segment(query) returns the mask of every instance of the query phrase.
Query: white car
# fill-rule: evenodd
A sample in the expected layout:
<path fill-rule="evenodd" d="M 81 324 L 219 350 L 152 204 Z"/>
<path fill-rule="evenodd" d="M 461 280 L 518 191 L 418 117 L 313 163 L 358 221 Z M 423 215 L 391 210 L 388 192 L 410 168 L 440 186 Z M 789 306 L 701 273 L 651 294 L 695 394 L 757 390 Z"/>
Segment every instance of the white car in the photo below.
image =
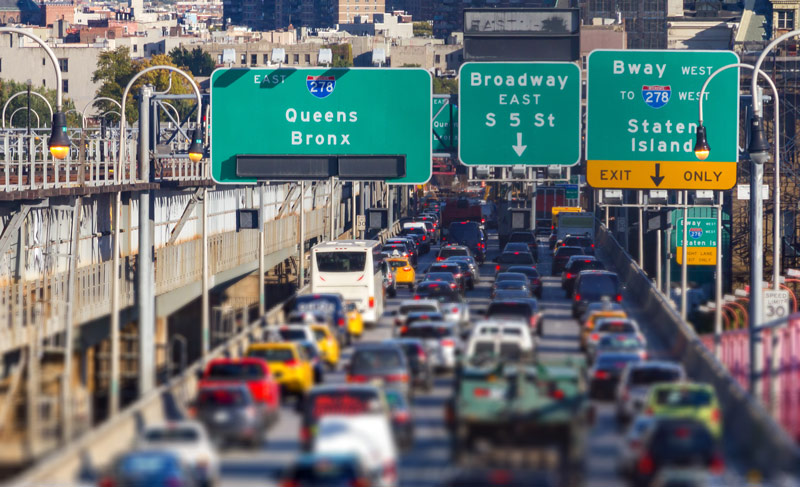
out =
<path fill-rule="evenodd" d="M 316 342 L 315 335 L 310 325 L 290 324 L 292 325 L 281 325 L 275 328 L 270 328 L 271 338 L 280 341 L 307 341 Z"/>
<path fill-rule="evenodd" d="M 510 337 L 520 342 L 520 348 L 525 352 L 532 353 L 535 346 L 534 338 L 528 325 L 522 322 L 511 320 L 490 319 L 482 321 L 476 323 L 470 334 L 470 340 L 489 337 L 499 336 Z"/>
<path fill-rule="evenodd" d="M 523 349 L 518 338 L 510 335 L 484 335 L 471 338 L 466 348 L 465 361 L 470 362 L 481 357 L 490 357 L 513 361 L 522 359 L 529 358 L 529 352 Z"/>
<path fill-rule="evenodd" d="M 423 299 L 421 300 L 406 300 L 402 301 L 395 316 L 395 327 L 401 327 L 405 325 L 409 314 L 415 312 L 423 312 L 438 313 L 440 309 L 438 301 L 434 300 Z"/>
<path fill-rule="evenodd" d="M 651 386 L 657 383 L 682 381 L 686 379 L 686 374 L 682 365 L 678 363 L 665 361 L 649 361 L 628 364 L 622 373 L 616 393 L 616 415 L 619 423 L 625 423 L 638 414 L 646 402 Z"/>
<path fill-rule="evenodd" d="M 135 441 L 135 449 L 140 450 L 150 450 L 169 451 L 175 454 L 188 466 L 193 469 L 201 485 L 205 487 L 213 487 L 218 481 L 220 473 L 219 459 L 217 453 L 202 424 L 195 421 L 184 420 L 149 426 Z"/>
<path fill-rule="evenodd" d="M 436 368 L 441 369 L 454 370 L 457 360 L 457 351 L 461 349 L 461 340 L 459 336 L 459 327 L 457 324 L 448 322 L 419 321 L 413 323 L 405 333 L 403 338 L 416 338 L 422 340 L 432 364 Z"/>
<path fill-rule="evenodd" d="M 595 326 L 592 332 L 587 339 L 587 350 L 591 355 L 592 350 L 597 344 L 602 336 L 609 334 L 634 334 L 638 336 L 646 349 L 646 340 L 641 332 L 639 327 L 636 321 L 628 318 L 600 318 L 595 322 Z"/>
<path fill-rule="evenodd" d="M 439 303 L 440 309 L 445 321 L 457 323 L 464 326 L 470 322 L 470 310 L 468 302 L 460 298 L 456 301 L 448 301 Z"/>
<path fill-rule="evenodd" d="M 396 487 L 398 483 L 398 455 L 389 418 L 383 414 L 360 414 L 358 415 L 326 415 L 321 418 L 312 448 L 312 453 L 323 454 L 354 454 L 358 456 L 376 486 L 383 487 Z"/>

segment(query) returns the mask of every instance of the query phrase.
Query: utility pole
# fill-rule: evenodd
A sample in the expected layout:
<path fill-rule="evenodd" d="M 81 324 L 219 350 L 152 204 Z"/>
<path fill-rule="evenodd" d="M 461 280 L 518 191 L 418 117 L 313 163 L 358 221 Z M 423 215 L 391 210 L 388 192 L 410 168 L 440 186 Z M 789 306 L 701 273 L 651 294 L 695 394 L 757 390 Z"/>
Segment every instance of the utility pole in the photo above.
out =
<path fill-rule="evenodd" d="M 258 186 L 259 191 L 259 203 L 258 220 L 259 228 L 258 263 L 259 267 L 258 274 L 259 310 L 259 317 L 264 317 L 266 312 L 265 291 L 264 281 L 266 272 L 265 267 L 265 233 L 264 229 L 265 223 L 264 215 L 265 183 L 261 182 Z"/>
<path fill-rule="evenodd" d="M 139 249 L 137 267 L 139 323 L 139 397 L 143 397 L 155 387 L 155 312 L 154 305 L 155 293 L 152 228 L 151 199 L 150 190 L 141 190 L 139 194 Z M 138 171 L 138 179 L 142 182 L 150 182 L 150 100 L 153 90 L 152 85 L 145 85 L 140 89 L 139 112 Z"/>

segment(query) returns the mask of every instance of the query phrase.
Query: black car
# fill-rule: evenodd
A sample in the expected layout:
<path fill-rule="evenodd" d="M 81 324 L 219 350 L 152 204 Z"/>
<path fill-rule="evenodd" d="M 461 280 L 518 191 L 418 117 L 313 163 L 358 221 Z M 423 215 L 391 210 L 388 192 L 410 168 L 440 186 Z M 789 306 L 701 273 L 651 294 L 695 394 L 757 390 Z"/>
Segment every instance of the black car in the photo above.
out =
<path fill-rule="evenodd" d="M 364 467 L 357 455 L 353 454 L 305 454 L 300 456 L 283 474 L 280 485 L 322 487 L 369 486 L 369 473 Z"/>
<path fill-rule="evenodd" d="M 431 243 L 428 234 L 427 230 L 417 227 L 411 227 L 405 228 L 400 232 L 400 235 L 405 236 L 410 236 L 413 238 L 418 238 L 420 243 L 419 248 L 419 254 L 425 254 L 430 252 L 430 247 Z"/>
<path fill-rule="evenodd" d="M 681 418 L 657 418 L 654 423 L 644 435 L 640 455 L 634 467 L 631 480 L 634 486 L 648 486 L 661 469 L 666 467 L 695 468 L 706 469 L 715 474 L 721 474 L 724 469 L 724 463 L 719 446 L 712 434 L 705 425 L 696 420 Z"/>
<path fill-rule="evenodd" d="M 302 295 L 298 296 L 291 302 L 289 311 L 293 311 L 318 313 L 328 318 L 340 342 L 344 343 L 348 334 L 346 323 L 347 323 L 345 305 L 341 295 L 329 293 L 323 294 L 318 293 L 316 294 Z"/>
<path fill-rule="evenodd" d="M 515 265 L 507 267 L 506 272 L 520 273 L 526 275 L 529 281 L 529 288 L 537 298 L 541 299 L 543 287 L 541 279 L 541 276 L 535 266 L 519 266 Z"/>
<path fill-rule="evenodd" d="M 364 342 L 357 344 L 354 348 L 351 359 L 346 369 L 348 383 L 367 383 L 375 379 L 380 379 L 386 387 L 396 388 L 406 394 L 411 394 L 410 366 L 402 349 L 399 345 L 392 343 Z"/>
<path fill-rule="evenodd" d="M 508 239 L 508 243 L 522 242 L 527 244 L 531 253 L 534 257 L 536 259 L 538 252 L 538 245 L 537 241 L 536 236 L 533 231 L 516 231 L 511 234 Z"/>
<path fill-rule="evenodd" d="M 458 290 L 463 294 L 465 291 L 467 286 L 466 282 L 468 278 L 463 274 L 461 266 L 458 263 L 450 261 L 451 262 L 445 262 L 435 263 L 430 266 L 427 272 L 429 273 L 448 272 L 454 275 L 458 284 Z"/>
<path fill-rule="evenodd" d="M 411 369 L 412 377 L 412 381 L 415 388 L 419 388 L 425 391 L 430 391 L 433 387 L 433 373 L 427 350 L 426 350 L 422 340 L 415 338 L 399 338 L 390 342 L 397 343 L 402 349 L 405 354 Z"/>
<path fill-rule="evenodd" d="M 490 303 L 486 315 L 487 318 L 496 318 L 521 321 L 529 325 L 532 332 L 542 333 L 539 329 L 539 311 L 538 302 L 533 298 L 524 298 L 526 299 L 502 300 L 496 300 Z"/>
<path fill-rule="evenodd" d="M 443 301 L 448 302 L 459 299 L 459 291 L 450 287 L 450 285 L 444 282 L 429 282 L 425 281 L 420 283 L 415 290 L 414 299 L 435 299 L 441 302 Z"/>
<path fill-rule="evenodd" d="M 551 275 L 555 276 L 561 274 L 565 267 L 570 257 L 577 255 L 584 255 L 583 247 L 566 247 L 562 246 L 557 248 L 554 253 L 554 258 L 553 258 Z"/>
<path fill-rule="evenodd" d="M 584 248 L 584 253 L 588 255 L 595 255 L 594 242 L 590 237 L 584 236 L 567 236 L 564 240 L 562 246 L 576 246 Z"/>
<path fill-rule="evenodd" d="M 478 223 L 469 221 L 465 222 L 454 222 L 450 224 L 448 228 L 447 239 L 448 243 L 454 243 L 468 247 L 477 261 L 481 263 L 485 260 L 486 244 L 486 236 Z"/>
<path fill-rule="evenodd" d="M 518 291 L 522 292 L 527 293 L 527 297 L 532 297 L 529 289 L 527 286 L 527 280 L 526 278 L 522 280 L 507 280 L 495 282 L 492 289 L 491 296 L 492 299 L 495 299 L 498 291 Z"/>
<path fill-rule="evenodd" d="M 467 261 L 461 260 L 448 259 L 444 263 L 448 263 L 452 262 L 456 264 L 460 267 L 463 278 L 465 282 L 466 289 L 472 290 L 475 286 L 475 278 L 473 274 L 472 268 Z"/>
<path fill-rule="evenodd" d="M 196 405 L 196 417 L 204 425 L 210 436 L 217 444 L 224 445 L 233 443 L 240 444 L 245 444 L 252 448 L 256 448 L 260 446 L 270 425 L 270 419 L 265 408 L 259 408 L 246 384 L 239 385 L 223 385 L 200 388 Z"/>
<path fill-rule="evenodd" d="M 612 399 L 615 397 L 616 389 L 623 371 L 628 363 L 642 362 L 641 356 L 636 353 L 615 352 L 599 354 L 590 372 L 590 377 L 589 394 L 592 399 Z"/>
<path fill-rule="evenodd" d="M 471 253 L 468 247 L 461 245 L 456 245 L 452 244 L 450 245 L 446 245 L 441 247 L 435 261 L 439 262 L 444 261 L 450 257 L 457 256 L 471 256 Z"/>
<path fill-rule="evenodd" d="M 574 285 L 572 305 L 572 312 L 574 319 L 582 316 L 589 304 L 594 302 L 611 301 L 622 302 L 621 288 L 617 274 L 609 271 L 596 271 L 592 270 L 579 273 Z"/>
<path fill-rule="evenodd" d="M 493 261 L 496 263 L 495 268 L 496 275 L 505 271 L 512 266 L 534 266 L 535 262 L 530 252 L 503 252 Z"/>
<path fill-rule="evenodd" d="M 574 255 L 568 260 L 562 273 L 562 288 L 566 291 L 567 297 L 571 297 L 573 290 L 575 281 L 580 272 L 586 270 L 606 270 L 605 265 L 595 257 L 590 255 Z"/>

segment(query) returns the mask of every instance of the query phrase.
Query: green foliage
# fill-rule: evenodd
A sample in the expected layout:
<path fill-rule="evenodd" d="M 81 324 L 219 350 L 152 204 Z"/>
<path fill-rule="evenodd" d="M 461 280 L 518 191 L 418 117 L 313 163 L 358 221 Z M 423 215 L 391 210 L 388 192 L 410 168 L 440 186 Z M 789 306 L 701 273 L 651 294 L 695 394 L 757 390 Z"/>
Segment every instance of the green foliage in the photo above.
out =
<path fill-rule="evenodd" d="M 216 65 L 211 55 L 204 51 L 199 47 L 195 47 L 192 51 L 188 51 L 185 47 L 176 47 L 168 54 L 175 65 L 190 70 L 193 76 L 210 76 Z"/>
<path fill-rule="evenodd" d="M 132 60 L 127 47 L 121 47 L 114 50 L 101 53 L 92 80 L 102 86 L 97 90 L 96 97 L 106 97 L 120 101 L 125 88 L 132 78 L 141 71 L 151 66 L 164 65 L 177 67 L 169 55 L 156 55 L 148 60 Z M 138 120 L 138 107 L 134 97 L 142 86 L 146 84 L 154 85 L 156 91 L 165 92 L 171 85 L 170 94 L 185 94 L 193 92 L 191 86 L 181 75 L 165 70 L 157 70 L 148 73 L 139 78 L 131 89 L 125 103 L 126 117 L 129 124 Z M 189 100 L 172 100 L 171 104 L 175 106 L 182 117 L 186 116 L 197 102 Z M 104 113 L 111 110 L 118 111 L 116 105 L 110 101 L 101 100 L 94 103 L 99 113 Z M 106 118 L 115 121 L 119 118 L 112 114 Z"/>
<path fill-rule="evenodd" d="M 430 22 L 424 21 L 419 22 L 413 22 L 413 35 L 416 37 L 431 37 L 433 34 L 433 27 Z"/>
<path fill-rule="evenodd" d="M 27 110 L 20 110 L 13 119 L 13 125 L 10 124 L 12 115 L 18 108 L 27 108 L 27 95 L 21 95 L 13 99 L 6 108 L 5 115 L 6 128 L 11 126 L 20 128 L 27 127 Z M 31 111 L 37 114 L 31 114 L 31 128 L 37 128 L 37 120 L 36 115 L 38 115 L 41 127 L 50 127 L 52 122 L 49 109 L 44 101 L 37 96 L 31 95 Z M 11 97 L 20 92 L 27 92 L 28 84 L 0 78 L 0 107 L 4 106 Z M 30 91 L 42 94 L 48 101 L 54 112 L 56 109 L 56 90 L 40 86 L 32 86 Z M 80 126 L 80 117 L 74 111 L 67 114 L 68 126 Z M 74 104 L 71 99 L 64 98 L 62 110 L 66 112 L 75 108 Z"/>
<path fill-rule="evenodd" d="M 454 94 L 458 93 L 458 83 L 456 79 L 452 78 L 445 78 L 433 77 L 433 90 L 434 94 Z"/>
<path fill-rule="evenodd" d="M 353 59 L 352 46 L 349 44 L 336 44 L 323 46 L 332 50 L 332 56 L 333 58 L 332 67 L 340 68 L 353 66 Z"/>

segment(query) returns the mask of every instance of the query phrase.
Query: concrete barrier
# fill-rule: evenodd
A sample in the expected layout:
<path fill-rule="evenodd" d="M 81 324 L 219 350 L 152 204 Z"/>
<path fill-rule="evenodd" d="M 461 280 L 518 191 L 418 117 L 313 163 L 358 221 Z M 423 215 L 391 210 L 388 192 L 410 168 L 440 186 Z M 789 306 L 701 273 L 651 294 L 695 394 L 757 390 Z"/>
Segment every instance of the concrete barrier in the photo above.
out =
<path fill-rule="evenodd" d="M 597 246 L 613 260 L 617 270 L 629 293 L 641 307 L 643 315 L 658 318 L 641 324 L 645 328 L 652 330 L 665 345 L 671 358 L 682 363 L 693 380 L 712 384 L 721 403 L 725 436 L 725 449 L 740 465 L 748 469 L 756 469 L 766 476 L 789 475 L 795 476 L 800 474 L 800 450 L 788 434 L 782 429 L 761 404 L 750 396 L 705 346 L 692 327 L 681 319 L 679 313 L 606 229 L 602 225 L 597 235 Z"/>

